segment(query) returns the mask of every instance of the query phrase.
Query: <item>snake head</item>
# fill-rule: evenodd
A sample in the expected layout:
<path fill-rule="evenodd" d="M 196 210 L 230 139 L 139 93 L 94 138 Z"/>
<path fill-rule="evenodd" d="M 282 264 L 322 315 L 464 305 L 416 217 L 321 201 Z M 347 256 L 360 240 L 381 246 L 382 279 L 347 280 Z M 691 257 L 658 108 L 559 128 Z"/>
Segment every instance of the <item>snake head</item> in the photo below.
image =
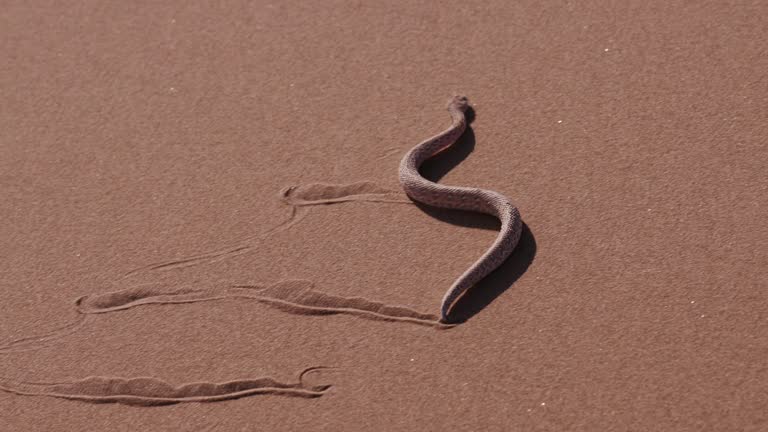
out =
<path fill-rule="evenodd" d="M 469 102 L 467 96 L 459 95 L 454 96 L 449 105 L 449 109 L 454 108 L 459 110 L 463 112 L 469 108 Z"/>

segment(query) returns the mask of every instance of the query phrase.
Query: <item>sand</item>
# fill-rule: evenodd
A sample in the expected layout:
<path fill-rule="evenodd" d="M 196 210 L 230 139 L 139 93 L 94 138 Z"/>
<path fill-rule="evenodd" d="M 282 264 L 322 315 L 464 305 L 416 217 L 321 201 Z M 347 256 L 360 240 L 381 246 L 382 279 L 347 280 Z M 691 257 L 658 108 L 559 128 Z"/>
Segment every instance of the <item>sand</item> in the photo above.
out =
<path fill-rule="evenodd" d="M 196 430 L 585 430 L 755 431 L 768 429 L 768 305 L 765 270 L 768 263 L 768 160 L 767 5 L 757 2 L 492 2 L 481 3 L 268 2 L 184 5 L 91 2 L 74 5 L 15 2 L 4 5 L 0 20 L 0 254 L 0 430 Z M 407 202 L 397 184 L 397 165 L 407 149 L 449 125 L 445 103 L 457 92 L 469 96 L 477 117 L 457 148 L 430 163 L 424 173 L 444 183 L 493 189 L 512 198 L 522 213 L 526 231 L 514 256 L 460 301 L 461 324 L 446 327 L 436 322 L 443 292 L 493 242 L 499 223 L 484 215 L 436 210 Z"/>

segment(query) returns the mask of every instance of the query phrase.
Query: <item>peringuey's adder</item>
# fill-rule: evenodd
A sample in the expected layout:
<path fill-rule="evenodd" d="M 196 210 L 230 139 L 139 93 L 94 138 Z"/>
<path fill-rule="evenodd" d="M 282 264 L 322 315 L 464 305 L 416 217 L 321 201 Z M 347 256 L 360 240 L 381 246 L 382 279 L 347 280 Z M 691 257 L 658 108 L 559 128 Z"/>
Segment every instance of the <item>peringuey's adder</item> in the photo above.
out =
<path fill-rule="evenodd" d="M 452 125 L 444 131 L 418 144 L 403 157 L 399 169 L 399 181 L 406 194 L 414 201 L 435 207 L 480 212 L 497 217 L 501 223 L 500 232 L 492 246 L 458 278 L 444 295 L 441 306 L 441 322 L 449 322 L 448 314 L 455 301 L 466 291 L 490 273 L 509 257 L 519 241 L 522 229 L 522 221 L 518 210 L 508 198 L 496 192 L 484 189 L 442 185 L 426 179 L 420 175 L 419 168 L 425 161 L 455 144 L 467 127 L 465 112 L 469 106 L 468 98 L 456 95 L 447 106 L 452 119 Z"/>

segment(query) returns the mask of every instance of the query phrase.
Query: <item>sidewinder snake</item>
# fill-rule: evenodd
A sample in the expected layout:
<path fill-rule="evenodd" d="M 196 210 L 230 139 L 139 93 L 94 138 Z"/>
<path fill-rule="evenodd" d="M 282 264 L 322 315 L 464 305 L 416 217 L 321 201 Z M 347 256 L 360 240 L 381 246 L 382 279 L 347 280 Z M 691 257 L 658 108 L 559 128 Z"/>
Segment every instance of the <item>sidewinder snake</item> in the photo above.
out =
<path fill-rule="evenodd" d="M 522 223 L 519 211 L 508 198 L 497 192 L 476 188 L 441 185 L 426 179 L 419 172 L 420 166 L 427 160 L 455 144 L 467 127 L 466 111 L 469 107 L 468 99 L 463 96 L 455 96 L 448 105 L 448 110 L 452 118 L 452 125 L 444 131 L 418 144 L 403 157 L 399 169 L 399 181 L 406 194 L 414 201 L 434 207 L 478 212 L 491 215 L 499 219 L 501 223 L 500 232 L 491 247 L 457 279 L 444 295 L 441 306 L 441 321 L 446 323 L 450 321 L 448 316 L 452 306 L 460 296 L 498 267 L 507 259 L 519 242 L 522 229 Z"/>

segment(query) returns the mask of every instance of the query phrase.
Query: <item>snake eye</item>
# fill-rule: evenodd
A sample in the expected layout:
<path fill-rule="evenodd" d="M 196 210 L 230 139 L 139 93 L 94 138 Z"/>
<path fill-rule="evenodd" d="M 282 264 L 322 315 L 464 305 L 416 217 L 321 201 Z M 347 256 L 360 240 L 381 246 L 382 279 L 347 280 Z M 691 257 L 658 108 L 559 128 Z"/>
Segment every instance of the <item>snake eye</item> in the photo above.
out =
<path fill-rule="evenodd" d="M 455 95 L 450 104 L 457 108 L 462 110 L 462 111 L 466 110 L 469 105 L 468 99 L 466 96 L 460 95 Z"/>

